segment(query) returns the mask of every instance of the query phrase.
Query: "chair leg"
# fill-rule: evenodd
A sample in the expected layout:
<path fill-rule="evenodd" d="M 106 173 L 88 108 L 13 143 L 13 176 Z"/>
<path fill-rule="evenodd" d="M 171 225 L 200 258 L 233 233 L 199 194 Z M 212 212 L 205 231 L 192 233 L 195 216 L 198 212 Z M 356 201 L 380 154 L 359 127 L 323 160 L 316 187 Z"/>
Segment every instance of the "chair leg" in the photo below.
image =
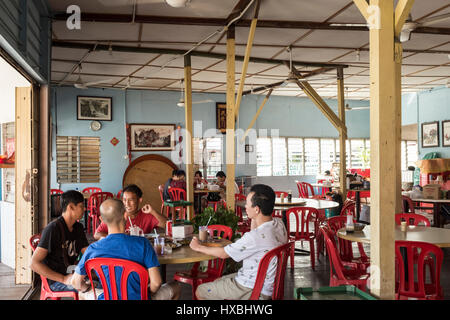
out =
<path fill-rule="evenodd" d="M 315 268 L 315 254 L 314 250 L 315 252 L 314 243 L 314 239 L 313 239 L 309 241 L 310 243 L 310 250 L 311 264 L 313 271 Z"/>
<path fill-rule="evenodd" d="M 294 244 L 291 248 L 290 258 L 291 268 L 292 269 L 294 269 L 294 261 L 295 245 L 295 241 Z"/>

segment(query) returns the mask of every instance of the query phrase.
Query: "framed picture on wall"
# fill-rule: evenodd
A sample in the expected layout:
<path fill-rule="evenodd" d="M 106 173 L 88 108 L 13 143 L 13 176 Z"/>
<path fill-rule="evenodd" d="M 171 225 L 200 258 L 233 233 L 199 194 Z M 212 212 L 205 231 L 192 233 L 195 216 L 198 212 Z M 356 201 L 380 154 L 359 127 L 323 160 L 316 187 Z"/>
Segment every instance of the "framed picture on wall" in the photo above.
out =
<path fill-rule="evenodd" d="M 227 113 L 226 107 L 226 103 L 216 103 L 216 128 L 222 133 L 226 133 L 226 126 L 227 128 L 226 121 L 226 111 Z"/>
<path fill-rule="evenodd" d="M 436 121 L 434 122 L 422 123 L 422 146 L 423 148 L 430 147 L 439 147 L 439 123 L 440 122 Z"/>
<path fill-rule="evenodd" d="M 93 120 L 112 121 L 112 97 L 95 97 L 77 96 L 77 120 Z"/>
<path fill-rule="evenodd" d="M 442 146 L 445 147 L 450 147 L 450 120 L 446 120 L 441 122 L 442 124 Z"/>
<path fill-rule="evenodd" d="M 175 146 L 175 141 L 174 137 L 175 129 L 175 124 L 130 124 L 130 137 L 131 151 L 165 151 L 174 150 Z"/>

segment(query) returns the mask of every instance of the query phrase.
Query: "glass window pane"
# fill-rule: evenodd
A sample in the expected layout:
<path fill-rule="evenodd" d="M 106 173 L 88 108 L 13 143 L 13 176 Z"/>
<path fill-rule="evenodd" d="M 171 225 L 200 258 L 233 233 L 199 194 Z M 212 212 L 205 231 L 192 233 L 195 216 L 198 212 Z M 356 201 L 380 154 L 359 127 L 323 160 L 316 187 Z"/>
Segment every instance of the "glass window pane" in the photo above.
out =
<path fill-rule="evenodd" d="M 347 169 L 350 168 L 350 153 L 349 148 L 350 150 L 349 140 L 346 140 L 346 161 L 347 159 L 346 167 Z M 336 139 L 336 162 L 339 163 L 340 163 L 340 143 L 339 139 Z"/>
<path fill-rule="evenodd" d="M 271 150 L 271 138 L 257 138 L 256 150 L 257 160 L 257 176 L 272 176 L 272 166 L 271 159 L 272 161 Z"/>
<path fill-rule="evenodd" d="M 407 163 L 406 146 L 406 141 L 401 141 L 401 170 L 406 170 L 407 168 L 406 161 Z"/>
<path fill-rule="evenodd" d="M 331 170 L 332 164 L 334 162 L 335 154 L 334 156 L 335 150 L 335 144 L 334 139 L 320 139 L 321 164 L 321 171 L 322 175 L 326 170 Z"/>
<path fill-rule="evenodd" d="M 319 174 L 319 139 L 304 139 L 305 149 L 305 175 L 315 175 Z"/>
<path fill-rule="evenodd" d="M 351 142 L 351 168 L 362 168 L 364 167 L 364 163 L 362 155 L 363 154 L 364 146 L 364 140 L 356 139 L 352 139 Z"/>
<path fill-rule="evenodd" d="M 222 170 L 222 138 L 207 138 L 206 143 L 206 147 L 207 169 L 207 179 L 214 179 L 217 172 Z"/>
<path fill-rule="evenodd" d="M 408 141 L 406 142 L 407 162 L 407 166 L 416 166 L 415 162 L 418 160 L 418 146 L 416 141 Z"/>
<path fill-rule="evenodd" d="M 299 138 L 288 138 L 288 157 L 289 175 L 304 175 L 303 168 L 303 163 L 304 159 L 303 150 L 303 139 Z"/>
<path fill-rule="evenodd" d="M 272 138 L 272 172 L 273 176 L 282 176 L 287 175 L 287 161 L 286 138 Z"/>

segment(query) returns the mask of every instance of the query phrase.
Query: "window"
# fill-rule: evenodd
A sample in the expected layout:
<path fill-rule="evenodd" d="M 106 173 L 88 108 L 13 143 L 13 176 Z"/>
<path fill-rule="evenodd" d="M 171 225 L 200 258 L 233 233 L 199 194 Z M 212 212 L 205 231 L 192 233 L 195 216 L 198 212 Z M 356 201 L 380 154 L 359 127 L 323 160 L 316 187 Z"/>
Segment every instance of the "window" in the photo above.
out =
<path fill-rule="evenodd" d="M 305 175 L 315 175 L 319 173 L 320 153 L 319 143 L 319 139 L 304 139 L 305 161 Z"/>
<path fill-rule="evenodd" d="M 288 138 L 288 169 L 289 175 L 304 175 L 304 170 L 303 163 L 304 165 L 303 146 L 303 139 L 299 138 Z"/>
<path fill-rule="evenodd" d="M 198 170 L 202 171 L 206 179 L 214 179 L 217 172 L 222 170 L 222 137 L 215 137 L 213 138 L 207 138 L 203 139 L 197 138 L 194 139 L 194 164 L 198 166 Z"/>
<path fill-rule="evenodd" d="M 270 138 L 258 138 L 256 147 L 257 165 L 257 176 L 272 176 L 272 146 Z"/>
<path fill-rule="evenodd" d="M 321 168 L 320 172 L 322 173 L 327 170 L 331 170 L 332 166 L 332 163 L 335 162 L 335 144 L 334 139 L 320 139 L 320 157 L 321 161 L 320 164 Z"/>
<path fill-rule="evenodd" d="M 1 183 L 2 181 L 2 201 L 13 203 L 15 202 L 15 168 L 5 168 L 1 170 L 2 172 Z M 9 156 L 14 153 L 15 143 L 15 122 L 10 122 L 1 124 L 2 138 L 1 145 L 2 147 L 1 154 Z"/>
<path fill-rule="evenodd" d="M 363 159 L 363 152 L 365 152 L 365 147 L 364 140 L 360 139 L 351 139 L 350 142 L 350 147 L 351 153 L 350 151 L 351 159 L 351 168 L 357 169 L 361 168 L 365 168 L 365 162 Z"/>
<path fill-rule="evenodd" d="M 94 137 L 60 136 L 58 136 L 56 140 L 57 172 L 57 181 L 59 184 L 64 183 L 96 183 L 100 182 L 100 137 Z"/>
<path fill-rule="evenodd" d="M 287 175 L 287 159 L 286 138 L 272 138 L 272 160 L 273 158 L 272 165 L 272 176 L 283 176 Z"/>
<path fill-rule="evenodd" d="M 401 144 L 401 170 L 407 170 L 408 166 L 416 166 L 415 162 L 418 160 L 418 151 L 417 142 L 415 141 L 402 141 Z"/>

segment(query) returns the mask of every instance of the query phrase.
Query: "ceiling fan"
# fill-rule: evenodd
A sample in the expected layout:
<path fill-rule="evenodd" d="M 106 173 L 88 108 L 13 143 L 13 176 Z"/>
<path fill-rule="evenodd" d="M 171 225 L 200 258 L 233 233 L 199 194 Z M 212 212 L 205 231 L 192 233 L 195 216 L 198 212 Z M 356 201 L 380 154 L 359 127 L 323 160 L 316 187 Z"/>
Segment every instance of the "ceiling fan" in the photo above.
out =
<path fill-rule="evenodd" d="M 345 111 L 359 110 L 370 109 L 370 107 L 369 106 L 357 107 L 350 107 L 348 103 L 348 102 L 345 105 Z M 346 86 L 345 90 L 347 98 L 348 101 L 348 88 Z"/>
<path fill-rule="evenodd" d="M 427 27 L 435 24 L 440 22 L 448 20 L 450 17 L 450 13 L 446 13 L 448 14 L 443 14 L 423 19 L 421 22 L 414 22 L 410 13 L 402 28 L 400 35 L 400 42 L 405 42 L 409 40 L 411 36 L 411 32 L 420 27 Z M 355 24 L 335 23 L 331 23 L 330 26 L 336 26 L 340 27 L 344 26 L 357 27 L 365 26 L 369 27 L 367 23 L 360 24 L 356 23 Z"/>
<path fill-rule="evenodd" d="M 79 72 L 77 81 L 74 83 L 74 87 L 80 89 L 87 89 L 91 86 L 104 83 L 109 81 L 111 79 L 105 79 L 96 81 L 88 82 L 82 82 L 81 77 L 81 73 L 80 75 L 81 69 L 81 63 L 79 66 Z"/>
<path fill-rule="evenodd" d="M 126 0 L 128 1 L 120 0 L 100 0 L 100 2 L 106 6 L 121 6 L 133 4 L 153 4 L 164 3 L 172 7 L 178 8 L 183 7 L 190 7 L 190 4 L 192 0 Z"/>
<path fill-rule="evenodd" d="M 291 83 L 297 84 L 297 81 L 302 82 L 311 82 L 321 80 L 327 80 L 336 79 L 336 77 L 332 77 L 312 78 L 299 78 L 295 75 L 293 71 L 292 54 L 292 48 L 288 46 L 287 51 L 289 52 L 290 56 L 290 65 L 289 70 L 290 70 L 287 77 L 277 76 L 260 76 L 256 75 L 252 76 L 253 78 L 268 79 L 273 80 L 278 78 L 280 80 L 285 80 L 281 85 L 280 83 L 280 87 L 283 87 Z"/>
<path fill-rule="evenodd" d="M 179 101 L 177 104 L 177 106 L 181 108 L 185 107 L 184 93 L 183 80 L 180 80 L 180 88 L 181 96 Z M 192 104 L 199 104 L 206 103 L 215 102 L 214 100 L 208 99 L 204 99 L 206 100 L 193 101 Z"/>

